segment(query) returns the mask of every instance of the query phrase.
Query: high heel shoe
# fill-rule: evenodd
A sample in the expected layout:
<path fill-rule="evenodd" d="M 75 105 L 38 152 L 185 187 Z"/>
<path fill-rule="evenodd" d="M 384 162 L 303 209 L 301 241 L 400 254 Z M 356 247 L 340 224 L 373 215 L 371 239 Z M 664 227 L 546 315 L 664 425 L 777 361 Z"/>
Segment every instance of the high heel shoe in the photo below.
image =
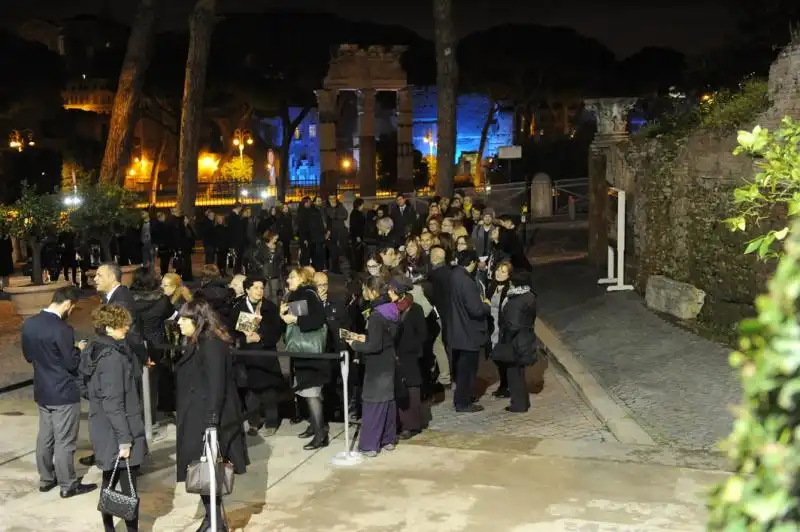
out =
<path fill-rule="evenodd" d="M 309 425 L 306 429 L 306 430 L 299 434 L 297 438 L 304 439 L 309 438 L 315 435 L 313 428 Z"/>
<path fill-rule="evenodd" d="M 320 438 L 317 436 L 314 437 L 314 439 L 303 447 L 304 450 L 315 450 L 329 446 L 329 438 L 328 434 L 325 434 L 324 437 Z"/>

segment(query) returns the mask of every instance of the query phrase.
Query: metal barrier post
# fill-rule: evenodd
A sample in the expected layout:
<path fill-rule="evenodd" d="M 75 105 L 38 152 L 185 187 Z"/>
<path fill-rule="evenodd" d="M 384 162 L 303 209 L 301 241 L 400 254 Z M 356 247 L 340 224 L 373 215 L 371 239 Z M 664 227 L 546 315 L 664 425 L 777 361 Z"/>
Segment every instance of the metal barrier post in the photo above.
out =
<path fill-rule="evenodd" d="M 142 395 L 144 414 L 145 432 L 147 443 L 153 443 L 153 423 L 151 406 L 150 387 L 150 369 L 146 361 L 143 366 L 142 379 Z M 147 344 L 145 341 L 145 349 L 147 349 Z"/>
<path fill-rule="evenodd" d="M 345 447 L 344 451 L 336 454 L 332 460 L 333 465 L 340 466 L 350 466 L 359 464 L 363 459 L 360 453 L 351 451 L 350 434 L 349 392 L 348 388 L 349 366 L 349 354 L 347 350 L 342 350 L 341 355 L 340 367 L 343 385 L 343 392 L 344 440 Z"/>
<path fill-rule="evenodd" d="M 218 514 L 218 510 L 216 502 L 217 494 L 217 460 L 216 451 L 218 448 L 217 428 L 208 428 L 206 431 L 206 449 L 203 451 L 208 453 L 207 459 L 209 468 L 210 488 L 210 519 L 212 531 L 217 531 Z"/>

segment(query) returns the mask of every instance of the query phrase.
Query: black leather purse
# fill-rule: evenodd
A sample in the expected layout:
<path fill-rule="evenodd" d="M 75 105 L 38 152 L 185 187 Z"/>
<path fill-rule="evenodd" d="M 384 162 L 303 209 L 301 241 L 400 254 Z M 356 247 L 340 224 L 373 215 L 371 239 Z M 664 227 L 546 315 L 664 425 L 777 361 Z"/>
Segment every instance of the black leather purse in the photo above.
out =
<path fill-rule="evenodd" d="M 125 463 L 128 476 L 130 491 L 130 495 L 114 490 L 113 487 L 117 478 L 118 467 L 120 458 L 117 457 L 108 486 L 101 491 L 97 509 L 102 513 L 111 515 L 127 521 L 134 520 L 138 514 L 139 498 L 135 490 L 132 479 L 129 462 L 125 459 Z"/>

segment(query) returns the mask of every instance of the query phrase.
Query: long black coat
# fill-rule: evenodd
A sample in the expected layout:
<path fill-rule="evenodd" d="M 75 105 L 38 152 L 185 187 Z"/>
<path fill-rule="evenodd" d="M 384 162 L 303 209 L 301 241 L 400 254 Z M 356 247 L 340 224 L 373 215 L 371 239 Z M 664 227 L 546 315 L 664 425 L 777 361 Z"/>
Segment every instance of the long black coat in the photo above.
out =
<path fill-rule="evenodd" d="M 246 297 L 240 300 L 235 304 L 231 313 L 231 323 L 230 330 L 234 332 L 234 336 L 237 347 L 242 350 L 275 350 L 277 343 L 283 332 L 283 323 L 280 318 L 278 306 L 268 299 L 263 299 L 260 312 L 262 317 L 257 333 L 262 340 L 255 343 L 247 343 L 244 334 L 235 330 L 235 325 L 241 312 L 250 313 Z M 236 355 L 233 362 L 244 367 L 247 375 L 247 388 L 256 390 L 273 389 L 285 389 L 285 382 L 278 358 L 273 356 L 258 356 Z"/>
<path fill-rule="evenodd" d="M 326 323 L 326 314 L 324 306 L 315 289 L 309 286 L 302 286 L 288 294 L 287 302 L 305 300 L 308 307 L 308 315 L 298 317 L 296 324 L 303 333 L 321 329 Z M 327 384 L 330 379 L 331 364 L 329 359 L 293 358 L 294 369 L 296 381 L 295 389 L 300 390 Z"/>
<path fill-rule="evenodd" d="M 448 341 L 448 346 L 452 349 L 472 351 L 478 351 L 486 344 L 488 331 L 487 320 L 491 312 L 491 307 L 482 301 L 479 289 L 476 282 L 465 268 L 458 266 L 451 269 L 449 310 L 447 314 L 445 331 Z"/>
<path fill-rule="evenodd" d="M 521 366 L 533 365 L 536 361 L 534 322 L 536 318 L 536 296 L 528 286 L 512 287 L 507 292 L 506 299 L 500 311 L 500 328 L 499 343 L 512 346 L 516 359 L 515 364 Z"/>
<path fill-rule="evenodd" d="M 422 375 L 419 361 L 422 357 L 428 332 L 424 313 L 420 304 L 414 303 L 400 315 L 400 324 L 397 349 L 398 369 L 401 378 L 407 387 L 420 387 L 422 383 Z"/>
<path fill-rule="evenodd" d="M 366 342 L 352 342 L 352 349 L 362 355 L 361 359 L 364 366 L 364 380 L 362 390 L 362 398 L 363 402 L 376 403 L 391 401 L 395 399 L 395 380 L 396 350 L 395 343 L 398 330 L 399 313 L 395 304 L 390 302 L 385 297 L 373 302 L 367 321 Z"/>
<path fill-rule="evenodd" d="M 246 473 L 246 466 L 250 464 L 243 426 L 243 415 L 234 377 L 233 358 L 230 354 L 228 344 L 217 338 L 203 338 L 198 344 L 190 345 L 176 364 L 176 403 L 177 425 L 176 430 L 177 464 L 177 482 L 185 482 L 186 468 L 192 461 L 200 459 L 203 453 L 203 436 L 207 428 L 215 425 L 218 429 L 218 438 L 222 456 L 233 463 L 236 474 Z"/>
<path fill-rule="evenodd" d="M 86 397 L 89 403 L 89 433 L 97 465 L 103 472 L 112 470 L 119 454 L 119 444 L 131 444 L 131 452 L 128 462 L 130 466 L 138 466 L 143 463 L 148 453 L 138 382 L 141 375 L 141 369 L 134 355 L 125 341 L 118 342 L 107 336 L 98 336 L 85 350 L 81 359 L 80 370 L 86 382 Z"/>

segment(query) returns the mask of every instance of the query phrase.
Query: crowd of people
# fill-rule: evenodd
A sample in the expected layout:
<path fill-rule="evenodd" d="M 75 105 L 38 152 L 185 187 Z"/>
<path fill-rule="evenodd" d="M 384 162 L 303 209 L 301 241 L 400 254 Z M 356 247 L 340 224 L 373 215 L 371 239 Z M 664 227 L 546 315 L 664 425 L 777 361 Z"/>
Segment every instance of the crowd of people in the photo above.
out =
<path fill-rule="evenodd" d="M 188 465 L 203 455 L 203 435 L 210 426 L 218 429 L 221 455 L 243 474 L 249 462 L 246 436 L 271 436 L 284 419 L 309 425 L 298 434 L 310 452 L 329 445 L 328 422 L 361 420 L 358 447 L 363 456 L 374 457 L 423 432 L 429 420 L 427 405 L 434 395 L 452 393 L 454 411 L 466 415 L 484 410 L 474 392 L 481 354 L 495 362 L 500 383 L 493 396 L 511 399 L 505 410 L 519 414 L 530 409 L 524 369 L 536 361 L 533 331 L 537 304 L 530 280 L 531 269 L 511 216 L 501 216 L 457 194 L 452 198 L 436 198 L 421 213 L 401 194 L 392 206 L 355 201 L 350 212 L 334 197 L 302 200 L 294 219 L 285 205 L 257 215 L 237 203 L 227 217 L 209 210 L 202 221 L 159 214 L 152 223 L 143 216 L 141 249 L 143 267 L 128 289 L 117 262 L 99 265 L 94 280 L 103 302 L 91 315 L 97 338 L 77 342 L 67 319 L 79 296 L 72 287 L 57 290 L 49 307 L 23 324 L 22 341 L 25 358 L 34 365 L 35 398 L 41 415 L 36 457 L 42 492 L 58 487 L 65 499 L 97 489 L 76 477 L 74 463 L 81 399 L 89 401 L 89 429 L 93 452 L 79 461 L 102 469 L 102 486 L 135 492 L 136 476 L 147 455 L 142 390 L 143 368 L 149 368 L 149 402 L 156 432 L 171 422 L 176 426 L 177 482 L 185 482 Z M 189 289 L 194 234 L 202 240 L 204 261 L 199 288 Z M 355 369 L 343 384 L 336 360 L 313 355 L 349 351 Z M 329 276 L 341 276 L 344 258 L 351 267 L 343 295 L 329 292 Z M 343 420 L 342 386 L 350 388 L 352 420 Z M 199 531 L 210 530 L 210 498 L 201 496 L 207 512 Z M 279 353 L 291 354 L 288 374 L 281 365 Z M 165 250 L 162 230 L 169 227 L 174 238 Z M 114 530 L 113 515 L 102 514 L 106 531 Z M 137 519 L 125 521 L 129 531 L 138 529 Z"/>

